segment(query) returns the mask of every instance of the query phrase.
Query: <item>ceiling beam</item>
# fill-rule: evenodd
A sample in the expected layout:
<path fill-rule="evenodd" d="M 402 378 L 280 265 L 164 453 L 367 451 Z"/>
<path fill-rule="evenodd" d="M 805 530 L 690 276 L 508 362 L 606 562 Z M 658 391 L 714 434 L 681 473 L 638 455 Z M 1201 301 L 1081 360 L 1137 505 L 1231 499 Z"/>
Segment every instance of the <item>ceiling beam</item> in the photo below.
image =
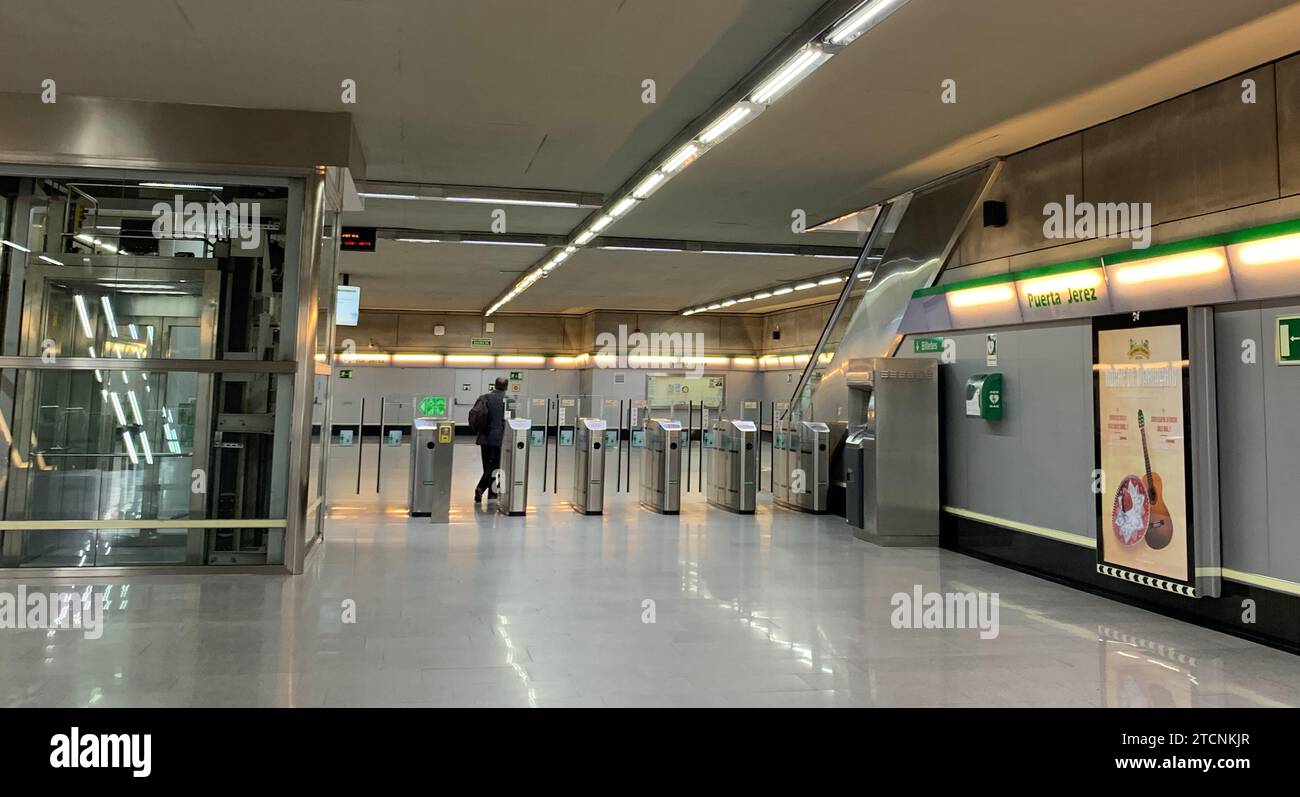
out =
<path fill-rule="evenodd" d="M 586 248 L 673 253 L 697 253 L 764 256 L 777 255 L 856 259 L 861 251 L 860 247 L 848 246 L 733 243 L 732 242 L 605 236 L 594 239 Z M 425 243 L 458 243 L 466 241 L 560 247 L 568 241 L 568 235 L 528 234 L 495 234 L 478 231 L 459 231 L 398 228 L 376 228 L 376 235 L 379 239 Z"/>
<path fill-rule="evenodd" d="M 605 202 L 605 196 L 598 193 L 564 190 L 441 184 L 373 180 L 365 180 L 358 186 L 358 193 L 364 199 L 380 202 L 427 201 L 477 204 L 524 205 L 522 206 L 589 209 L 600 208 Z"/>

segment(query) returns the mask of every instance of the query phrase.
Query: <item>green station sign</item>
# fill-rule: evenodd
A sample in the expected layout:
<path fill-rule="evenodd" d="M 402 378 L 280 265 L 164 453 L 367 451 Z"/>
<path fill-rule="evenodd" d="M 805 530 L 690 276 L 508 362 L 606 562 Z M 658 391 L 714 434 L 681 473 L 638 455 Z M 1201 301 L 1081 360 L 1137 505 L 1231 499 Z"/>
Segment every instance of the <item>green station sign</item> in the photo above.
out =
<path fill-rule="evenodd" d="M 914 339 L 914 353 L 941 353 L 944 348 L 944 337 L 919 337 Z"/>
<path fill-rule="evenodd" d="M 1277 340 L 1276 345 L 1278 365 L 1300 365 L 1300 316 L 1283 316 L 1277 318 Z"/>
<path fill-rule="evenodd" d="M 447 399 L 443 396 L 424 396 L 419 401 L 419 413 L 421 417 L 431 417 L 436 418 L 445 417 L 447 413 Z"/>

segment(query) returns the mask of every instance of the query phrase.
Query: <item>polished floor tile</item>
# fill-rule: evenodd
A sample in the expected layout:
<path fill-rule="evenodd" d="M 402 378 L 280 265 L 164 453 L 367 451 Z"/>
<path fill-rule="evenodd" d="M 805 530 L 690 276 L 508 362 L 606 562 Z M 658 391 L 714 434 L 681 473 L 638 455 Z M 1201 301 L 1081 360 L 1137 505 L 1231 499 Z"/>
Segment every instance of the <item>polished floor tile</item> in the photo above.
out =
<path fill-rule="evenodd" d="M 92 641 L 77 631 L 0 631 L 0 706 L 625 706 L 629 707 L 1052 706 L 1300 706 L 1300 658 L 946 551 L 878 548 L 854 539 L 840 518 L 808 516 L 777 509 L 765 497 L 756 516 L 738 516 L 709 508 L 697 492 L 685 495 L 680 517 L 662 517 L 639 508 L 633 494 L 609 494 L 604 517 L 580 517 L 566 506 L 563 472 L 559 493 L 534 491 L 527 518 L 506 518 L 470 503 L 477 451 L 458 445 L 453 521 L 444 526 L 404 517 L 405 448 L 385 459 L 378 490 L 355 494 L 355 475 L 341 479 L 324 542 L 302 576 L 148 576 L 94 581 L 112 586 L 103 637 Z M 987 640 L 975 628 L 899 629 L 891 624 L 893 594 L 910 593 L 917 584 L 925 591 L 995 593 L 999 596 L 998 634 Z M 345 602 L 356 602 L 355 623 L 344 622 Z"/>

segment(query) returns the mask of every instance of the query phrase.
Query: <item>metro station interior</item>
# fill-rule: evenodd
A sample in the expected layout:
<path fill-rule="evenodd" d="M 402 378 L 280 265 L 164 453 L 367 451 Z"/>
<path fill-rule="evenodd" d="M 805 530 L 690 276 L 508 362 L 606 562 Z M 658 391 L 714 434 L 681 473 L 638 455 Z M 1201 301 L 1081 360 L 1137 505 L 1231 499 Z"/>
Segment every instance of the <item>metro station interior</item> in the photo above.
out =
<path fill-rule="evenodd" d="M 1090 0 L 719 0 L 94 2 L 7 1 L 0 39 L 0 523 L 0 705 L 8 707 L 1292 707 L 1300 704 L 1300 489 L 1300 229 L 1300 3 L 1277 0 Z M 46 618 L 21 611 L 35 591 L 75 596 Z M 140 29 L 157 37 L 147 50 L 126 45 Z"/>

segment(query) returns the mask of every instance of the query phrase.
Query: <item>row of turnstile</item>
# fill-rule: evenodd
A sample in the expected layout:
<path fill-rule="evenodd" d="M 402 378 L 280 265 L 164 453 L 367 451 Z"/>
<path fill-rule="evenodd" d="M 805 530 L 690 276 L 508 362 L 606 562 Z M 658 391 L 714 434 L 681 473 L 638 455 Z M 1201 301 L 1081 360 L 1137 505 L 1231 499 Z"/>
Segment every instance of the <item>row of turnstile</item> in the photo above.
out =
<path fill-rule="evenodd" d="M 760 469 L 758 429 L 753 421 L 723 420 L 716 422 L 707 472 L 707 501 L 713 506 L 748 515 L 756 510 Z M 416 418 L 412 430 L 409 506 L 409 515 L 444 523 L 449 514 L 455 425 L 447 419 Z M 640 474 L 639 503 L 648 510 L 669 515 L 681 513 L 683 429 L 679 421 L 653 418 L 646 423 Z M 573 493 L 570 503 L 574 510 L 587 515 L 603 514 L 606 441 L 606 423 L 603 419 L 580 418 L 575 428 Z M 531 420 L 522 418 L 506 419 L 501 448 L 501 461 L 493 485 L 499 513 L 514 516 L 525 515 L 527 507 Z M 826 511 L 827 440 L 825 424 L 804 424 L 796 426 L 803 433 L 791 436 L 790 450 L 810 459 L 809 471 L 816 474 L 808 484 L 820 486 L 820 494 L 804 498 L 798 479 L 781 479 L 780 504 L 812 513 Z"/>

